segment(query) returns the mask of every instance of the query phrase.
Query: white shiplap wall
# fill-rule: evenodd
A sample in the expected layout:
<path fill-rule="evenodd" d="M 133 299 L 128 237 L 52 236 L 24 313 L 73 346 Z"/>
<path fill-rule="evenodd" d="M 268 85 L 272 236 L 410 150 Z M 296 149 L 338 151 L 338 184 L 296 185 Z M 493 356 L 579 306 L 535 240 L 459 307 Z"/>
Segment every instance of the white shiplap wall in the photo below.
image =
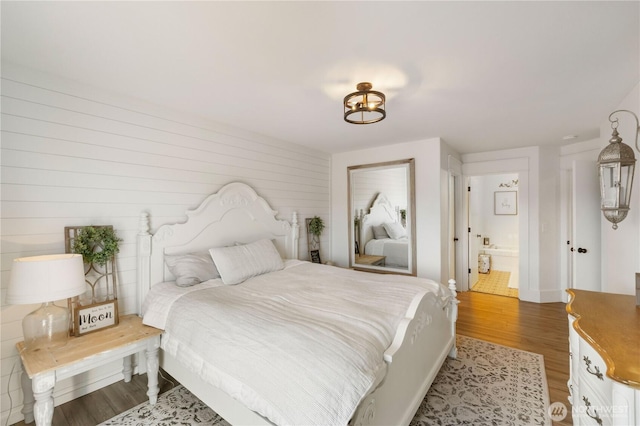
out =
<path fill-rule="evenodd" d="M 1 411 L 4 425 L 12 405 L 10 424 L 21 418 L 20 370 L 15 343 L 22 340 L 21 319 L 36 306 L 8 306 L 5 301 L 12 260 L 17 257 L 64 252 L 64 225 L 113 225 L 123 242 L 118 256 L 119 300 L 121 314 L 136 312 L 135 247 L 139 213 L 147 210 L 150 214 L 153 230 L 165 223 L 185 220 L 185 210 L 196 208 L 206 196 L 229 182 L 241 181 L 250 185 L 278 211 L 280 219 L 290 219 L 292 211 L 298 211 L 301 225 L 305 217 L 320 216 L 330 226 L 330 155 L 297 145 L 274 140 L 154 106 L 136 100 L 3 63 L 2 67 L 1 176 L 1 221 L 0 270 L 2 307 L 1 330 Z M 116 363 L 59 384 L 54 394 L 57 405 L 119 379 L 121 366 Z M 322 259 L 331 259 L 328 228 L 322 239 Z M 301 231 L 300 256 L 306 256 L 306 232 Z"/>
<path fill-rule="evenodd" d="M 363 214 L 368 214 L 373 203 L 379 194 L 384 194 L 392 205 L 400 209 L 407 209 L 407 173 L 405 168 L 399 167 L 388 169 L 362 169 L 351 177 L 351 191 L 353 214 L 362 210 Z"/>

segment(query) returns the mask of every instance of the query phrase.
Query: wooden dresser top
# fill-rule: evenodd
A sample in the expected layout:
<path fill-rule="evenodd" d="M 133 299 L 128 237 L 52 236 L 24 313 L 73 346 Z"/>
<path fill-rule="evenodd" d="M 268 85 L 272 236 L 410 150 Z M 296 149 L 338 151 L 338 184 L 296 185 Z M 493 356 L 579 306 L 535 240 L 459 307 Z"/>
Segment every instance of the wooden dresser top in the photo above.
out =
<path fill-rule="evenodd" d="M 640 389 L 640 307 L 636 307 L 636 300 L 635 296 L 572 289 L 567 291 L 571 297 L 565 310 L 576 319 L 573 324 L 574 329 L 601 355 L 607 365 L 607 376 L 616 381 Z"/>

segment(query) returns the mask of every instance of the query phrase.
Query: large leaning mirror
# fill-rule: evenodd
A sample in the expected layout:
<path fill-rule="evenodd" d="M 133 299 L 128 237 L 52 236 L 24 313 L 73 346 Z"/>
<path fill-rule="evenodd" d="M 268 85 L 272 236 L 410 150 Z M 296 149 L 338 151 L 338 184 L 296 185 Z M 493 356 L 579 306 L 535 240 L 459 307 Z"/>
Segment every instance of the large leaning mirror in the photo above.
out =
<path fill-rule="evenodd" d="M 350 268 L 386 273 L 416 275 L 414 159 L 407 159 L 381 163 L 352 166 L 348 167 L 349 234 L 350 249 Z"/>

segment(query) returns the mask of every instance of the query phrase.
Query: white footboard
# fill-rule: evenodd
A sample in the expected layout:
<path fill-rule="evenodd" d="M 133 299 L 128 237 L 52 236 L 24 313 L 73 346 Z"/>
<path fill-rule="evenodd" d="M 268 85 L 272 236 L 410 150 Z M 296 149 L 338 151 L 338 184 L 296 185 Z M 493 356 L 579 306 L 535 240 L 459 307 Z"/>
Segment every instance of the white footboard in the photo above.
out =
<path fill-rule="evenodd" d="M 351 422 L 352 426 L 369 425 L 407 425 L 411 421 L 447 356 L 455 357 L 455 322 L 457 318 L 457 300 L 455 296 L 455 282 L 449 282 L 453 294 L 448 299 L 443 300 L 433 293 L 425 292 L 416 296 L 399 328 L 393 343 L 385 353 L 385 360 L 388 364 L 388 372 L 381 385 L 362 402 Z"/>

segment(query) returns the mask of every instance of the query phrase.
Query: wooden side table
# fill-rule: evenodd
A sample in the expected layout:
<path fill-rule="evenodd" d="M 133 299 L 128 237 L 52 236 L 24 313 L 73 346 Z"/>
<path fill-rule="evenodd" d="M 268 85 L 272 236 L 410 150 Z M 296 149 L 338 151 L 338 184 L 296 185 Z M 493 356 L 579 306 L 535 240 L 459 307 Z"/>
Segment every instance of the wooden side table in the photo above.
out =
<path fill-rule="evenodd" d="M 356 265 L 361 264 L 373 266 L 385 266 L 386 256 L 370 255 L 360 255 L 355 258 Z"/>
<path fill-rule="evenodd" d="M 125 382 L 129 382 L 132 376 L 131 355 L 144 350 L 146 354 L 148 381 L 148 396 L 151 404 L 155 404 L 159 393 L 158 378 L 159 365 L 158 352 L 162 330 L 147 326 L 142 324 L 142 319 L 136 315 L 121 316 L 117 326 L 102 330 L 78 337 L 71 337 L 65 346 L 48 350 L 25 351 L 24 342 L 19 342 L 16 346 L 21 357 L 23 366 L 22 383 L 24 398 L 23 412 L 26 424 L 35 420 L 37 426 L 51 426 L 54 408 L 53 391 L 56 381 L 71 377 L 117 359 L 123 359 L 123 372 Z"/>

